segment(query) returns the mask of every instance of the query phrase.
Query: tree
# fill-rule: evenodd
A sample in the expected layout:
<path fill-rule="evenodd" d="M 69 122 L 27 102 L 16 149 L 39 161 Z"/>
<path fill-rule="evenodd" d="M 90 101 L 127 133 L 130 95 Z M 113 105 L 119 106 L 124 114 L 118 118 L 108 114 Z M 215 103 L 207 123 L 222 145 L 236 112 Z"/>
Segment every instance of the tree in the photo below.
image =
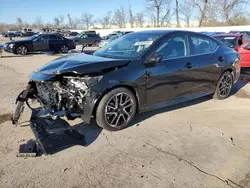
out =
<path fill-rule="evenodd" d="M 74 28 L 74 24 L 70 14 L 67 15 L 68 19 L 68 25 L 70 29 L 73 29 Z"/>
<path fill-rule="evenodd" d="M 156 21 L 156 26 L 159 27 L 160 27 L 160 22 L 161 24 L 162 26 L 164 22 L 165 21 L 171 10 L 171 5 L 170 7 L 171 1 L 172 0 L 147 0 L 148 4 L 147 9 L 155 13 Z M 164 10 L 165 13 L 163 17 L 162 15 L 161 22 L 160 19 L 161 15 Z"/>
<path fill-rule="evenodd" d="M 176 15 L 176 21 L 177 27 L 180 27 L 179 16 L 179 4 L 178 0 L 176 0 L 176 11 L 175 9 Z"/>
<path fill-rule="evenodd" d="M 190 4 L 190 0 L 183 0 L 185 1 L 181 4 L 180 5 L 180 19 L 184 21 L 186 25 L 186 27 L 190 27 L 190 20 L 191 20 L 194 9 L 194 6 L 191 2 Z"/>
<path fill-rule="evenodd" d="M 83 15 L 82 13 L 81 19 L 81 23 L 84 24 L 86 30 L 87 29 L 88 30 L 90 26 L 93 26 L 94 22 L 93 17 L 94 19 L 94 15 L 93 14 L 85 13 Z"/>
<path fill-rule="evenodd" d="M 131 5 L 129 5 L 129 21 L 132 29 L 134 26 L 134 18 L 132 10 Z"/>
<path fill-rule="evenodd" d="M 61 26 L 60 25 L 60 21 L 59 17 L 54 17 L 53 22 L 54 22 L 54 26 L 57 27 Z"/>
<path fill-rule="evenodd" d="M 243 6 L 247 4 L 247 1 L 245 0 L 221 0 L 222 13 L 222 17 L 223 15 L 225 21 L 227 24 L 231 24 L 231 20 L 234 19 L 235 21 L 235 16 L 238 17 L 242 17 L 242 13 L 245 11 L 242 11 Z"/>
<path fill-rule="evenodd" d="M 22 29 L 23 25 L 24 24 L 22 19 L 20 17 L 18 18 L 17 19 L 17 23 L 16 24 L 19 29 Z"/>
<path fill-rule="evenodd" d="M 194 5 L 198 10 L 198 26 L 201 27 L 203 22 L 204 22 L 206 16 L 208 5 L 208 0 L 192 0 Z"/>
<path fill-rule="evenodd" d="M 137 28 L 138 27 L 142 28 L 144 24 L 145 20 L 144 19 L 144 13 L 142 12 L 138 12 L 136 15 L 135 20 Z"/>
<path fill-rule="evenodd" d="M 60 25 L 63 26 L 64 24 L 64 15 L 60 15 L 59 17 Z"/>
<path fill-rule="evenodd" d="M 36 28 L 40 28 L 39 29 L 43 27 L 43 22 L 41 17 L 37 17 L 34 23 L 33 24 Z"/>
<path fill-rule="evenodd" d="M 108 11 L 103 17 L 99 19 L 99 21 L 101 24 L 103 29 L 110 29 L 112 24 L 112 12 L 110 11 Z"/>
<path fill-rule="evenodd" d="M 115 10 L 114 17 L 115 24 L 120 28 L 125 28 L 126 20 L 126 14 L 124 8 L 125 7 L 121 7 L 119 8 L 118 8 Z"/>

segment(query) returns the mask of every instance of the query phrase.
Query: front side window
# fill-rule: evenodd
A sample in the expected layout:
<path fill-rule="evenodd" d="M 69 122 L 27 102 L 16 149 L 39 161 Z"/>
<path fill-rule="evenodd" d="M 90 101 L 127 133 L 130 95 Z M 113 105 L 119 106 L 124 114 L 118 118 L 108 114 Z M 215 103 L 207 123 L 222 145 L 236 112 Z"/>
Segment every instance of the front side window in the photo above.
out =
<path fill-rule="evenodd" d="M 218 47 L 218 44 L 213 40 L 209 38 L 201 36 L 193 36 L 189 37 L 191 38 L 191 45 L 190 43 L 191 49 L 191 55 L 196 55 L 210 53 L 214 52 Z"/>
<path fill-rule="evenodd" d="M 179 58 L 184 57 L 188 55 L 188 44 L 186 35 L 181 35 L 183 36 L 178 36 L 172 37 L 165 42 L 157 49 L 155 53 L 156 57 L 162 57 L 162 60 L 165 60 L 175 58 Z"/>

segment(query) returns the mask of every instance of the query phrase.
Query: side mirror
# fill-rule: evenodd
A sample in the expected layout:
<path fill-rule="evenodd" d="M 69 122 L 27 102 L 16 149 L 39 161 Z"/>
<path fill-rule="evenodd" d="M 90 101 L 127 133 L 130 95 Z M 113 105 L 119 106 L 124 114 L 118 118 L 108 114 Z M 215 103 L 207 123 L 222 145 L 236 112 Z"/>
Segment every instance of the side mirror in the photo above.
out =
<path fill-rule="evenodd" d="M 148 67 L 152 67 L 156 65 L 154 64 L 161 62 L 162 58 L 163 60 L 163 55 L 157 55 L 153 54 L 155 55 L 149 56 L 149 58 L 147 58 L 144 64 Z"/>

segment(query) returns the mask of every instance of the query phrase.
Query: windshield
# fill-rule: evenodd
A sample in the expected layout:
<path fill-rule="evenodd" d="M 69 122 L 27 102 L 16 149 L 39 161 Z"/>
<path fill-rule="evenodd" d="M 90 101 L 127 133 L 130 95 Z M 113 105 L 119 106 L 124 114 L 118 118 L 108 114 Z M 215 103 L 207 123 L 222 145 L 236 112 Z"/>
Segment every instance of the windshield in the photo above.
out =
<path fill-rule="evenodd" d="M 27 38 L 28 40 L 32 40 L 38 37 L 40 35 L 34 35 L 32 36 Z"/>
<path fill-rule="evenodd" d="M 82 38 L 80 37 L 84 34 L 80 33 L 76 35 L 76 38 Z"/>
<path fill-rule="evenodd" d="M 152 44 L 156 39 L 160 37 L 160 35 L 159 34 L 149 33 L 132 33 L 134 34 L 130 34 L 122 36 L 108 44 L 102 48 L 101 48 L 94 53 L 94 55 L 98 56 L 115 58 L 128 59 L 135 59 L 142 55 Z"/>
<path fill-rule="evenodd" d="M 234 48 L 235 47 L 237 42 L 237 38 L 233 36 L 232 37 L 224 36 L 218 36 L 214 37 L 221 41 L 225 44 L 231 48 Z"/>

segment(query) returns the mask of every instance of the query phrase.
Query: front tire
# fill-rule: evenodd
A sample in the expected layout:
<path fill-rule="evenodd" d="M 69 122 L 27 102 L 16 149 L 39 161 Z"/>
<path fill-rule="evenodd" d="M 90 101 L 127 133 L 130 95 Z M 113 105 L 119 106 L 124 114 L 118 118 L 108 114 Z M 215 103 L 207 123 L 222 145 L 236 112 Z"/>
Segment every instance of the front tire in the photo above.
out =
<path fill-rule="evenodd" d="M 127 127 L 134 117 L 136 113 L 136 105 L 137 107 L 136 99 L 133 93 L 129 90 L 125 88 L 116 88 L 105 95 L 101 100 L 97 108 L 96 113 L 96 120 L 98 125 L 103 128 L 112 131 L 117 131 L 123 129 Z"/>
<path fill-rule="evenodd" d="M 69 49 L 67 45 L 62 45 L 60 49 L 60 52 L 63 53 L 68 53 Z"/>
<path fill-rule="evenodd" d="M 217 86 L 215 92 L 213 96 L 214 99 L 222 100 L 228 98 L 232 90 L 234 80 L 233 82 L 233 75 L 228 71 L 227 71 L 223 73 L 220 78 L 217 84 Z"/>
<path fill-rule="evenodd" d="M 18 46 L 15 51 L 17 53 L 15 54 L 22 55 L 26 55 L 28 51 L 26 47 L 24 46 Z"/>

